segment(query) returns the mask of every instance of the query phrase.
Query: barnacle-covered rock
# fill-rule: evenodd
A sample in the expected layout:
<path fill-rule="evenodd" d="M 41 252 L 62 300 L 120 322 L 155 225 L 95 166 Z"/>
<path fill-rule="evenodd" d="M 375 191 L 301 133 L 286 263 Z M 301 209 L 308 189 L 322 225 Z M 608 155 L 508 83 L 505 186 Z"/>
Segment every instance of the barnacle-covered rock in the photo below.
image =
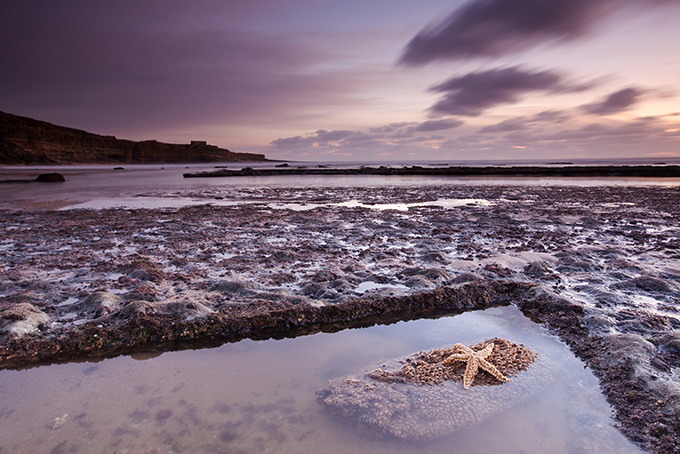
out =
<path fill-rule="evenodd" d="M 462 382 L 466 367 L 466 363 L 456 361 L 446 366 L 446 360 L 456 351 L 451 348 L 437 349 L 413 355 L 405 359 L 388 362 L 382 368 L 353 376 L 331 380 L 317 395 L 317 400 L 332 412 L 380 435 L 391 436 L 407 440 L 424 440 L 442 437 L 462 428 L 477 424 L 494 415 L 527 400 L 545 385 L 553 380 L 553 368 L 547 358 L 508 340 L 495 338 L 471 347 L 478 352 L 493 343 L 493 353 L 486 358 L 504 375 L 512 380 L 506 383 L 480 369 L 479 373 L 469 389 L 464 389 Z"/>
<path fill-rule="evenodd" d="M 17 303 L 6 308 L 0 307 L 0 335 L 5 333 L 19 337 L 37 331 L 41 325 L 50 321 L 50 317 L 45 313 L 33 305 L 28 303 Z"/>
<path fill-rule="evenodd" d="M 121 297 L 112 293 L 100 291 L 90 293 L 79 305 L 79 309 L 84 312 L 93 313 L 97 317 L 108 314 L 120 309 Z"/>

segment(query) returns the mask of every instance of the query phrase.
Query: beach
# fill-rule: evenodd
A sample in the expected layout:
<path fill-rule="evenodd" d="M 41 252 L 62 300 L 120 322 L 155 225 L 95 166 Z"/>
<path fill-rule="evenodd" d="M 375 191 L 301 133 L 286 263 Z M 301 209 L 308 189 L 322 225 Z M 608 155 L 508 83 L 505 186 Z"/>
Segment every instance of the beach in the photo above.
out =
<path fill-rule="evenodd" d="M 676 372 L 680 359 L 678 292 L 680 288 L 680 226 L 677 216 L 680 188 L 675 180 L 577 180 L 544 182 L 511 180 L 454 182 L 445 178 L 369 177 L 344 184 L 310 177 L 316 183 L 257 180 L 257 184 L 184 181 L 168 187 L 135 187 L 115 197 L 115 188 L 92 195 L 54 194 L 43 200 L 17 200 L 13 210 L 5 204 L 0 219 L 2 342 L 0 346 L 0 366 L 15 368 L 58 361 L 211 346 L 247 338 L 281 337 L 403 320 L 456 314 L 492 307 L 513 306 L 557 336 L 593 371 L 623 433 L 644 449 L 659 452 L 677 449 L 680 385 Z"/>

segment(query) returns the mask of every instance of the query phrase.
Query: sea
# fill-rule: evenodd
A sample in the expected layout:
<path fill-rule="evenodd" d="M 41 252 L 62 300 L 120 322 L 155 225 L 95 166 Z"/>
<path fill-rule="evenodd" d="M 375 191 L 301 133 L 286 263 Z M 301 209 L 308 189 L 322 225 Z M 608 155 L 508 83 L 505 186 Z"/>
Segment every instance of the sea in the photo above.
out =
<path fill-rule="evenodd" d="M 222 187 L 235 190 L 239 188 L 306 187 L 408 186 L 449 185 L 533 185 L 598 186 L 608 185 L 629 186 L 661 185 L 666 186 L 680 185 L 680 178 L 564 177 L 507 177 L 491 176 L 479 177 L 358 175 L 344 176 L 300 175 L 293 178 L 285 176 L 249 176 L 230 178 L 183 178 L 183 174 L 215 170 L 219 168 L 240 169 L 245 167 L 260 168 L 273 168 L 282 163 L 275 161 L 260 162 L 227 162 L 192 164 L 128 164 L 123 166 L 109 165 L 28 166 L 0 166 L 0 180 L 31 179 L 42 173 L 57 172 L 65 175 L 66 183 L 56 185 L 0 184 L 0 209 L 12 210 L 17 209 L 125 208 L 151 208 L 176 207 L 206 203 L 200 198 L 188 197 L 184 194 Z M 551 167 L 621 165 L 680 165 L 680 158 L 648 159 L 638 159 L 538 160 L 495 161 L 491 160 L 433 161 L 291 162 L 286 162 L 290 168 L 337 168 L 350 169 L 365 166 L 383 166 L 399 168 L 410 166 L 437 167 L 460 166 L 498 166 L 502 167 L 521 166 L 542 166 Z M 224 204 L 231 201 L 213 202 Z"/>

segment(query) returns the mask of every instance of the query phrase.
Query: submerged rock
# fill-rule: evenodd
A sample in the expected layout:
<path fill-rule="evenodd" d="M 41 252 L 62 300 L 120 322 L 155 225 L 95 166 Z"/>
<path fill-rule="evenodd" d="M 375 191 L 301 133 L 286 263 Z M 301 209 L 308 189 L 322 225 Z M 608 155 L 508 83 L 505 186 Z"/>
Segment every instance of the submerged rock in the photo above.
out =
<path fill-rule="evenodd" d="M 410 357 L 404 360 L 393 360 L 383 365 L 381 369 L 332 380 L 317 394 L 317 401 L 332 412 L 353 422 L 364 429 L 385 436 L 391 436 L 406 440 L 425 440 L 442 437 L 462 428 L 478 424 L 491 416 L 527 400 L 543 386 L 553 380 L 553 369 L 547 359 L 540 355 L 532 364 L 528 357 L 534 358 L 533 354 L 526 348 L 502 339 L 493 339 L 499 350 L 489 360 L 496 365 L 501 373 L 511 377 L 511 381 L 500 386 L 498 380 L 480 371 L 477 379 L 469 389 L 464 389 L 460 381 L 466 366 L 459 363 L 450 368 L 441 365 L 450 349 L 440 349 Z M 436 386 L 423 386 L 422 384 L 440 383 Z"/>

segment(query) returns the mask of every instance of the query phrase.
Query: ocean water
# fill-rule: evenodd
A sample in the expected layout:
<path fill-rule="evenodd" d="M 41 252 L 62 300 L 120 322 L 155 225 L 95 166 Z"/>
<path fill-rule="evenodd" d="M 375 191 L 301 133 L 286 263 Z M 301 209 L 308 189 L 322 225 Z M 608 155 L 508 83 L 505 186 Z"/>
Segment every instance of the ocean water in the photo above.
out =
<path fill-rule="evenodd" d="M 249 177 L 183 178 L 183 173 L 209 171 L 219 167 L 238 169 L 245 167 L 271 168 L 279 163 L 274 162 L 240 163 L 221 163 L 180 165 L 125 165 L 123 170 L 113 170 L 115 166 L 103 165 L 0 167 L 0 180 L 31 179 L 42 173 L 59 172 L 65 176 L 66 182 L 58 184 L 40 184 L 24 183 L 0 184 L 0 209 L 12 210 L 19 209 L 122 208 L 170 208 L 207 203 L 222 204 L 247 201 L 239 189 L 288 187 L 307 188 L 329 187 L 334 188 L 407 186 L 479 185 L 578 186 L 647 186 L 651 185 L 680 186 L 680 178 L 631 178 L 611 177 L 595 178 L 573 177 L 496 177 L 397 176 L 362 175 L 340 176 L 305 175 L 292 177 L 283 176 Z M 470 166 L 503 165 L 552 165 L 543 161 L 470 161 L 460 162 L 436 161 L 416 162 L 341 162 L 337 163 L 305 162 L 290 162 L 290 167 L 306 167 L 353 168 L 384 165 L 398 167 L 414 165 L 431 166 L 465 165 Z M 573 161 L 573 165 L 621 165 L 654 164 L 657 160 L 628 160 L 608 161 Z M 233 194 L 230 198 L 208 201 L 200 194 L 221 187 Z M 669 164 L 680 163 L 680 158 L 664 160 Z"/>

